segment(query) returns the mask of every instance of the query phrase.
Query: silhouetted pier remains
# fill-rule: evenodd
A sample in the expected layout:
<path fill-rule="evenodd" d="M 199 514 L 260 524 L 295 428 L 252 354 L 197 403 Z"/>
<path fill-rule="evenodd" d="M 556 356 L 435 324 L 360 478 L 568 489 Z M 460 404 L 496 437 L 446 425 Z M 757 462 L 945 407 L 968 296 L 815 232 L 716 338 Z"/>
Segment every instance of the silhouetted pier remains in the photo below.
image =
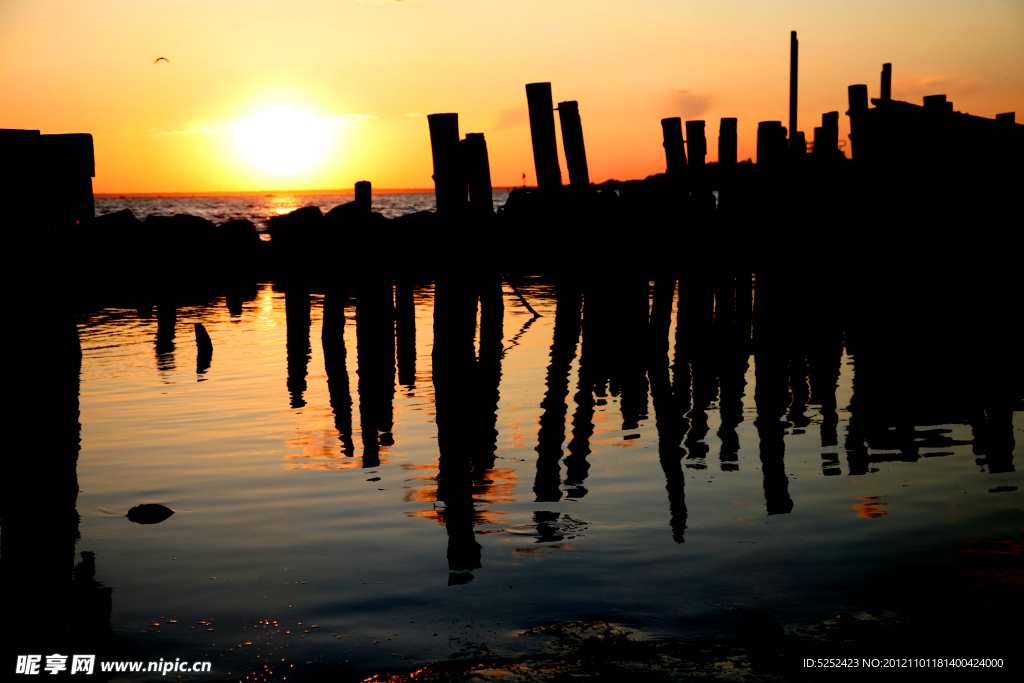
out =
<path fill-rule="evenodd" d="M 192 216 L 150 216 L 141 222 L 127 210 L 93 218 L 91 184 L 94 168 L 91 136 L 3 130 L 0 136 L 11 158 L 27 160 L 26 173 L 7 177 L 31 197 L 43 177 L 61 190 L 45 213 L 20 202 L 14 210 L 21 223 L 55 239 L 56 262 L 88 297 L 127 297 L 143 316 L 156 309 L 155 355 L 161 373 L 174 371 L 177 307 L 186 297 L 225 291 L 232 316 L 242 315 L 242 299 L 255 281 L 271 279 L 287 293 L 287 400 L 293 409 L 305 406 L 312 294 L 326 293 L 323 344 L 332 408 L 344 456 L 356 454 L 344 324 L 347 309 L 354 313 L 363 467 L 377 467 L 381 447 L 391 446 L 395 386 L 417 384 L 414 287 L 436 281 L 434 362 L 444 515 L 452 536 L 451 569 L 459 572 L 479 566 L 479 549 L 472 540 L 472 480 L 493 466 L 502 351 L 502 273 L 541 273 L 556 280 L 558 301 L 537 449 L 536 500 L 584 496 L 595 403 L 618 396 L 624 430 L 636 429 L 653 405 L 677 542 L 687 524 L 682 471 L 708 467 L 709 412 L 721 410 L 719 468 L 735 472 L 744 394 L 753 391 L 767 511 L 778 515 L 791 510 L 783 434 L 806 428 L 805 406 L 820 405 L 824 474 L 840 471 L 835 391 L 842 348 L 857 356 L 856 392 L 844 445 L 850 474 L 869 471 L 877 444 L 916 460 L 918 431 L 886 418 L 885 395 L 894 376 L 908 394 L 934 382 L 892 366 L 929 349 L 885 347 L 870 326 L 901 330 L 909 338 L 941 309 L 984 311 L 988 368 L 965 393 L 984 397 L 943 412 L 942 419 L 972 424 L 979 461 L 995 472 L 1013 468 L 1006 422 L 1012 393 L 998 377 L 1010 337 L 1008 300 L 1015 284 L 1000 228 L 1017 177 L 1006 170 L 1024 151 L 1024 129 L 1010 112 L 989 120 L 955 111 L 945 95 L 928 96 L 920 106 L 891 99 L 892 66 L 883 65 L 879 98 L 864 83 L 848 86 L 850 145 L 840 147 L 840 112 L 825 112 L 809 146 L 797 126 L 798 42 L 791 34 L 789 123 L 758 122 L 756 163 L 738 162 L 738 119 L 720 119 L 717 161 L 708 163 L 707 122 L 661 119 L 667 172 L 640 180 L 591 184 L 578 101 L 557 104 L 570 184 L 561 183 L 551 83 L 526 85 L 537 186 L 516 188 L 495 214 L 485 134 L 459 135 L 458 113 L 428 115 L 437 209 L 388 220 L 374 211 L 370 181 L 356 182 L 353 200 L 324 213 L 312 205 L 269 220 L 270 242 L 261 241 L 251 221 L 212 222 Z M 211 368 L 212 343 L 201 322 L 195 324 L 199 381 Z M 673 364 L 669 366 L 669 323 L 673 295 L 678 299 Z M 68 353 L 81 354 L 69 333 L 59 333 Z M 579 377 L 570 389 L 568 371 L 579 353 Z M 744 375 L 756 360 L 756 387 L 748 387 Z M 472 347 L 480 303 L 480 354 Z M 52 327 L 70 330 L 66 311 Z M 963 348 L 976 348 L 975 339 L 956 338 Z"/>

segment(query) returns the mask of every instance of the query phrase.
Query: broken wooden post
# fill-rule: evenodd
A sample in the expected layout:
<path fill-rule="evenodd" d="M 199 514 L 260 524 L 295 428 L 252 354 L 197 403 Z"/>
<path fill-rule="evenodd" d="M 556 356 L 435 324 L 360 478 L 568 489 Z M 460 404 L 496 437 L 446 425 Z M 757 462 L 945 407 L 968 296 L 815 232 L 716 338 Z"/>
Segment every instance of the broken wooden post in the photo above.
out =
<path fill-rule="evenodd" d="M 681 119 L 677 117 L 661 119 L 667 168 L 667 174 L 671 176 L 682 176 L 685 172 L 687 160 L 682 131 Z"/>
<path fill-rule="evenodd" d="M 459 152 L 458 113 L 439 113 L 428 115 L 432 152 L 437 212 L 443 215 L 452 216 L 461 214 L 466 205 L 466 186 L 462 178 Z"/>
<path fill-rule="evenodd" d="M 850 118 L 850 126 L 851 158 L 853 155 L 853 146 L 855 139 L 855 133 L 863 133 L 861 136 L 861 144 L 866 143 L 866 131 L 863 131 L 863 123 L 865 123 L 865 114 L 868 108 L 868 96 L 867 85 L 859 84 L 848 86 L 848 93 L 849 109 L 847 113 Z"/>
<path fill-rule="evenodd" d="M 881 77 L 881 94 L 880 99 L 883 101 L 891 101 L 891 63 L 885 63 L 883 65 Z"/>
<path fill-rule="evenodd" d="M 531 133 L 538 187 L 542 188 L 561 187 L 561 175 L 557 152 L 553 110 L 553 102 L 550 83 L 533 83 L 526 85 Z"/>
<path fill-rule="evenodd" d="M 706 123 L 702 120 L 686 122 L 686 142 L 688 154 L 688 161 L 690 165 L 704 166 L 707 150 L 706 140 L 704 129 Z"/>
<path fill-rule="evenodd" d="M 798 48 L 797 31 L 791 31 L 791 54 L 790 77 L 789 129 L 791 139 L 797 130 L 797 95 L 798 73 Z"/>
<path fill-rule="evenodd" d="M 39 135 L 42 180 L 48 187 L 48 195 L 57 198 L 51 205 L 52 217 L 50 223 L 60 225 L 70 225 L 94 218 L 95 214 L 92 180 L 95 174 L 94 147 L 91 134 Z"/>
<path fill-rule="evenodd" d="M 469 193 L 469 207 L 474 214 L 494 214 L 491 179 L 489 168 L 489 161 L 486 143 L 483 133 L 468 133 L 465 139 L 459 143 L 462 151 L 462 162 Z"/>
<path fill-rule="evenodd" d="M 580 116 L 577 101 L 559 102 L 558 109 L 563 141 L 563 145 L 571 186 L 577 188 L 589 188 L 590 182 Z"/>
<path fill-rule="evenodd" d="M 764 121 L 758 123 L 757 148 L 757 165 L 776 166 L 781 164 L 784 156 L 778 142 L 786 137 L 780 121 Z"/>
<path fill-rule="evenodd" d="M 371 213 L 371 202 L 372 189 L 370 181 L 358 181 L 355 185 L 355 202 L 358 208 L 361 213 Z"/>
<path fill-rule="evenodd" d="M 721 165 L 735 165 L 737 162 L 737 118 L 722 118 L 720 124 L 719 144 L 718 153 L 718 163 Z"/>
<path fill-rule="evenodd" d="M 952 102 L 947 101 L 945 94 L 926 96 L 923 99 L 923 105 L 926 110 L 933 112 L 952 112 Z"/>
<path fill-rule="evenodd" d="M 813 152 L 814 157 L 818 159 L 831 160 L 835 158 L 838 150 L 838 112 L 829 112 L 822 115 L 822 126 L 815 128 L 815 142 Z"/>

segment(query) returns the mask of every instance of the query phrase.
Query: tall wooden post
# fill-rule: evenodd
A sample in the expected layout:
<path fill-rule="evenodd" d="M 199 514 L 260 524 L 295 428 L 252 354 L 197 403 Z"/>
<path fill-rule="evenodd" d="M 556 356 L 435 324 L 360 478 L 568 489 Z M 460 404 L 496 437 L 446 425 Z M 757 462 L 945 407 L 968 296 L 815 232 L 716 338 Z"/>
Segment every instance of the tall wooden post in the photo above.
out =
<path fill-rule="evenodd" d="M 531 132 L 538 188 L 561 187 L 561 173 L 558 159 L 553 110 L 553 102 L 550 83 L 534 83 L 526 85 Z"/>
<path fill-rule="evenodd" d="M 791 31 L 791 54 L 790 77 L 789 127 L 789 131 L 791 140 L 797 129 L 797 102 L 798 80 L 798 48 L 797 31 Z"/>
<path fill-rule="evenodd" d="M 677 117 L 661 119 L 668 176 L 681 176 L 686 170 L 687 160 L 682 131 L 681 119 Z"/>
<path fill-rule="evenodd" d="M 880 99 L 884 101 L 891 101 L 891 78 L 892 72 L 891 67 L 891 63 L 884 63 L 881 76 L 881 94 Z"/>
<path fill-rule="evenodd" d="M 705 122 L 699 119 L 699 121 L 686 121 L 686 131 L 688 155 L 688 161 L 690 165 L 704 166 L 707 149 L 705 134 Z"/>
<path fill-rule="evenodd" d="M 483 133 L 468 133 L 465 139 L 459 143 L 462 150 L 462 162 L 469 193 L 469 206 L 474 214 L 488 213 L 493 214 L 493 204 L 491 178 L 489 168 L 489 160 L 485 138 Z"/>
<path fill-rule="evenodd" d="M 858 140 L 858 149 L 864 149 L 860 146 L 867 141 L 865 138 L 867 132 L 862 130 L 862 125 L 864 121 L 864 113 L 866 113 L 868 106 L 868 98 L 867 85 L 860 84 L 848 86 L 848 92 L 850 125 L 851 157 L 853 154 L 853 145 L 855 140 Z"/>
<path fill-rule="evenodd" d="M 563 144 L 570 180 L 571 186 L 577 188 L 585 188 L 589 187 L 590 182 L 581 123 L 577 101 L 568 101 L 559 103 L 558 108 L 563 140 Z"/>
<path fill-rule="evenodd" d="M 720 123 L 719 146 L 719 156 L 718 163 L 721 165 L 735 165 L 737 162 L 737 118 L 722 118 Z"/>
<path fill-rule="evenodd" d="M 462 177 L 459 148 L 458 113 L 439 113 L 428 115 L 432 152 L 437 212 L 443 215 L 451 216 L 461 214 L 466 205 L 466 185 Z"/>

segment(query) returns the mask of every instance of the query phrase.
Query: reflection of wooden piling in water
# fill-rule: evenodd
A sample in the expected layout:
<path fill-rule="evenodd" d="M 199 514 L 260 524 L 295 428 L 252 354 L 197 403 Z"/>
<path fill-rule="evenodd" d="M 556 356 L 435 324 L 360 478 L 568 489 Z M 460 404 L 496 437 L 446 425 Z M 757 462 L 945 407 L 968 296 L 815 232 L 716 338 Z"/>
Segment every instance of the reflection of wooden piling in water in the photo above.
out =
<path fill-rule="evenodd" d="M 197 348 L 197 374 L 203 374 L 209 367 L 211 363 L 213 350 L 212 341 L 208 333 L 202 323 L 196 322 L 194 325 Z"/>
<path fill-rule="evenodd" d="M 720 127 L 718 153 L 719 157 L 718 162 L 720 166 L 725 165 L 735 165 L 737 162 L 737 118 L 722 118 L 720 122 Z"/>
<path fill-rule="evenodd" d="M 334 415 L 334 423 L 342 446 L 341 451 L 345 457 L 352 457 L 354 453 L 354 445 L 352 435 L 351 393 L 347 368 L 347 353 L 344 337 L 346 296 L 341 292 L 336 291 L 327 294 L 323 301 L 322 343 L 330 406 Z"/>
<path fill-rule="evenodd" d="M 460 157 L 458 119 L 458 113 L 440 113 L 428 115 L 433 163 L 437 212 L 446 216 L 461 215 L 465 208 L 467 196 Z"/>
<path fill-rule="evenodd" d="M 398 383 L 409 389 L 415 388 L 416 364 L 416 346 L 415 307 L 412 283 L 407 279 L 403 278 L 396 281 L 395 286 L 395 299 L 396 321 L 395 329 L 397 353 Z"/>
<path fill-rule="evenodd" d="M 589 188 L 590 182 L 583 135 L 577 101 L 560 102 L 558 108 L 563 140 L 563 145 L 571 186 L 577 188 Z"/>
<path fill-rule="evenodd" d="M 686 152 L 683 138 L 681 118 L 677 117 L 661 119 L 663 134 L 663 145 L 665 149 L 667 171 L 668 175 L 681 177 L 685 172 L 687 164 Z"/>
<path fill-rule="evenodd" d="M 493 204 L 491 178 L 489 167 L 489 160 L 486 142 L 483 133 L 468 133 L 465 138 L 459 144 L 462 151 L 462 166 L 469 194 L 469 208 L 475 214 L 493 214 Z"/>
<path fill-rule="evenodd" d="M 311 315 L 311 304 L 309 292 L 301 288 L 289 288 L 285 295 L 286 343 L 287 387 L 290 397 L 290 405 L 293 410 L 306 405 L 303 394 L 307 387 L 306 379 L 311 352 L 310 337 Z"/>
<path fill-rule="evenodd" d="M 580 358 L 578 369 L 578 381 L 573 400 L 576 405 L 572 418 L 572 428 L 571 437 L 567 447 L 568 455 L 563 459 L 566 466 L 565 486 L 567 498 L 583 498 L 588 492 L 584 485 L 590 466 L 586 458 L 591 452 L 589 441 L 594 431 L 593 419 L 595 402 L 594 397 L 595 384 L 593 367 L 594 363 L 593 341 L 588 342 L 588 332 L 592 336 L 600 331 L 599 326 L 591 325 L 590 318 L 596 309 L 595 305 L 590 303 L 591 283 L 586 283 L 583 290 L 583 310 L 581 316 Z"/>
<path fill-rule="evenodd" d="M 159 371 L 173 371 L 175 367 L 174 354 L 175 346 L 174 342 L 177 317 L 175 303 L 166 297 L 157 304 L 157 318 L 158 324 L 155 342 L 156 363 Z"/>
<path fill-rule="evenodd" d="M 683 543 L 687 514 L 685 502 L 685 477 L 681 464 L 684 452 L 680 445 L 684 433 L 683 420 L 673 396 L 669 373 L 667 346 L 668 342 L 667 335 L 670 324 L 672 299 L 676 283 L 675 279 L 665 278 L 656 281 L 651 313 L 648 374 L 655 417 L 655 424 L 658 437 L 659 460 L 666 478 L 666 489 L 668 493 L 670 519 L 669 523 L 674 542 Z"/>
<path fill-rule="evenodd" d="M 548 188 L 561 186 L 561 173 L 558 159 L 553 110 L 553 101 L 550 83 L 534 83 L 526 85 L 531 133 L 538 188 Z"/>
<path fill-rule="evenodd" d="M 475 421 L 479 414 L 478 377 L 473 338 L 476 328 L 477 292 L 475 284 L 464 279 L 444 278 L 436 281 L 433 312 L 434 342 L 432 353 L 432 366 L 439 454 L 437 499 L 445 504 L 441 514 L 448 537 L 447 559 L 450 572 L 457 572 L 481 567 L 481 547 L 475 540 L 473 531 L 472 462 L 474 451 L 479 445 L 479 427 Z M 466 582 L 472 579 L 472 574 L 449 574 L 449 585 Z"/>
<path fill-rule="evenodd" d="M 791 140 L 796 132 L 797 126 L 798 58 L 798 47 L 797 32 L 792 30 L 791 38 L 790 88 L 789 111 L 789 132 Z"/>
<path fill-rule="evenodd" d="M 358 284 L 356 299 L 357 366 L 361 439 L 364 451 L 363 468 L 371 468 L 379 465 L 379 445 L 392 446 L 395 357 L 395 316 L 393 287 L 390 279 L 378 276 L 363 278 Z"/>
<path fill-rule="evenodd" d="M 759 271 L 757 275 L 757 291 L 754 315 L 755 379 L 754 398 L 757 414 L 754 424 L 758 432 L 760 456 L 767 513 L 771 515 L 791 512 L 793 504 L 788 492 L 788 482 L 784 462 L 785 446 L 784 437 L 786 424 L 781 419 L 790 403 L 788 364 L 784 342 L 784 329 L 785 293 L 778 274 Z"/>
<path fill-rule="evenodd" d="M 502 373 L 504 303 L 501 277 L 497 275 L 490 275 L 480 279 L 480 341 L 478 357 L 479 395 L 481 414 L 479 421 L 480 444 L 475 451 L 473 465 L 475 478 L 486 477 L 486 470 L 494 466 L 498 432 L 496 428 L 500 397 L 499 389 Z"/>
<path fill-rule="evenodd" d="M 566 398 L 568 394 L 571 364 L 576 354 L 581 318 L 581 298 L 578 282 L 565 279 L 558 283 L 555 326 L 546 381 L 546 393 L 541 405 L 543 411 L 539 421 L 538 444 L 536 448 L 538 455 L 534 490 L 536 502 L 556 502 L 562 497 L 559 461 L 562 456 L 562 445 L 565 435 Z"/>

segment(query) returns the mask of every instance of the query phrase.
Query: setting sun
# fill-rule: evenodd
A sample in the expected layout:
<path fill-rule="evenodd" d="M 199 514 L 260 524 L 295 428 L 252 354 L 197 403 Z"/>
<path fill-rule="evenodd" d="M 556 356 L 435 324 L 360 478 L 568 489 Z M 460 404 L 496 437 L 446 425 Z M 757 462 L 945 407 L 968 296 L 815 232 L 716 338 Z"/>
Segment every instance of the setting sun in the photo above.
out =
<path fill-rule="evenodd" d="M 235 124 L 237 147 L 246 160 L 265 170 L 278 173 L 294 172 L 308 168 L 322 157 L 331 137 L 329 120 L 297 110 L 283 107 L 262 112 Z"/>

